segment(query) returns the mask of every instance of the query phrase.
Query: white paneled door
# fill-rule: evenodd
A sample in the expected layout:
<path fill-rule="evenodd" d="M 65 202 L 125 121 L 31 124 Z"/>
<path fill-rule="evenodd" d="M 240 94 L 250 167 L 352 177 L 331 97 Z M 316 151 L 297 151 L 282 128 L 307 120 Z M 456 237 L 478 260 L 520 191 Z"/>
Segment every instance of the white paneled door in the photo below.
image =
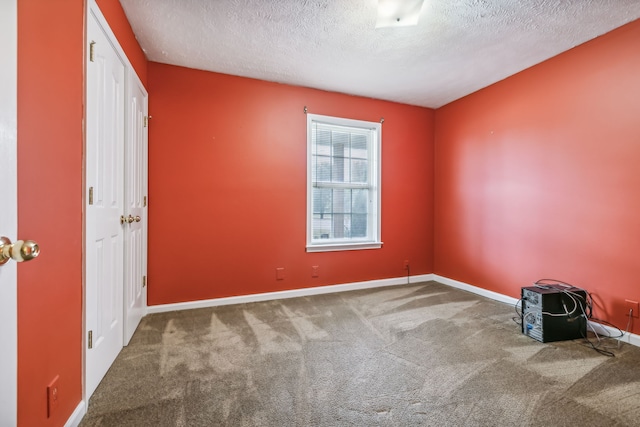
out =
<path fill-rule="evenodd" d="M 129 82 L 128 111 L 127 136 L 125 152 L 125 195 L 127 219 L 125 229 L 125 272 L 124 291 L 125 319 L 124 341 L 127 345 L 146 310 L 146 246 L 147 202 L 146 198 L 147 174 L 147 95 L 143 87 L 132 78 Z"/>
<path fill-rule="evenodd" d="M 86 313 L 85 326 L 87 334 L 85 392 L 88 400 L 122 348 L 124 332 L 123 317 L 124 243 L 125 223 L 120 219 L 124 214 L 125 83 L 126 67 L 95 17 L 90 13 L 87 22 L 86 119 L 86 187 L 85 201 L 86 211 L 85 295 Z"/>
<path fill-rule="evenodd" d="M 86 306 L 85 321 L 86 339 L 85 398 L 89 399 L 124 345 L 128 344 L 146 310 L 147 214 L 147 98 L 147 93 L 95 3 L 91 1 L 87 25 L 86 116 L 86 165 L 85 302 Z"/>
<path fill-rule="evenodd" d="M 2 0 L 0 4 L 0 55 L 2 62 L 0 69 L 0 128 L 0 173 L 2 177 L 0 185 L 0 234 L 9 238 L 13 241 L 17 238 L 17 116 L 17 0 Z M 2 425 L 12 426 L 17 425 L 17 266 L 11 261 L 0 267 L 0 334 L 2 346 L 0 353 L 0 418 Z"/>

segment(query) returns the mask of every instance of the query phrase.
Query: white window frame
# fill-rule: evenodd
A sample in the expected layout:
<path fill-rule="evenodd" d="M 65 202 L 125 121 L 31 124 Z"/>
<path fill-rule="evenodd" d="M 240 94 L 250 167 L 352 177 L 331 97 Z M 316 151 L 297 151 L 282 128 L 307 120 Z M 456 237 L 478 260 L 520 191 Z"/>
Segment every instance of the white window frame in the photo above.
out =
<path fill-rule="evenodd" d="M 307 233 L 306 252 L 319 252 L 370 249 L 377 249 L 382 247 L 381 234 L 381 142 L 382 136 L 381 123 L 312 114 L 307 114 Z M 361 239 L 357 238 L 331 239 L 313 239 L 313 189 L 314 185 L 312 172 L 313 164 L 312 146 L 313 142 L 312 130 L 315 124 L 319 124 L 356 129 L 369 132 L 369 145 L 368 149 L 370 154 L 368 175 L 370 199 L 368 203 L 367 236 Z M 358 188 L 355 186 L 351 187 L 347 184 L 342 188 Z M 340 188 L 339 184 L 331 188 Z"/>

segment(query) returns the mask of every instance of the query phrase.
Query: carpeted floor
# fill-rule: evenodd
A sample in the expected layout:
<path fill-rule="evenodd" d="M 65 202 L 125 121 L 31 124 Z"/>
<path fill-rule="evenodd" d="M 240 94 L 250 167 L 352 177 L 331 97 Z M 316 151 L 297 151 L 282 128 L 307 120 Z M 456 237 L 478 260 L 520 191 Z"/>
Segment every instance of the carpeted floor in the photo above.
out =
<path fill-rule="evenodd" d="M 640 426 L 640 348 L 623 344 L 615 351 L 616 357 L 605 357 L 581 344 L 581 340 L 543 344 L 522 335 L 513 320 L 513 307 L 433 282 L 299 298 L 149 315 L 143 319 L 129 346 L 124 349 L 92 397 L 81 427 L 100 426 L 554 426 Z"/>

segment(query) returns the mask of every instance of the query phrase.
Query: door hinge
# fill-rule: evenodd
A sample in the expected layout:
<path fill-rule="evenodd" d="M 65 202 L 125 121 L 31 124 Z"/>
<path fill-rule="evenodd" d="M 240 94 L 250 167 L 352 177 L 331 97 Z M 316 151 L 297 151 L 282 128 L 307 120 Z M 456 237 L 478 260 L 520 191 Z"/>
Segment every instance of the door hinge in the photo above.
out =
<path fill-rule="evenodd" d="M 144 196 L 143 199 L 143 207 L 146 207 L 147 205 L 147 196 Z"/>
<path fill-rule="evenodd" d="M 96 43 L 95 41 L 91 41 L 90 43 L 90 47 L 89 58 L 90 62 L 94 62 L 94 47 Z"/>
<path fill-rule="evenodd" d="M 143 276 L 142 283 L 144 288 L 147 284 L 147 281 L 146 276 Z"/>
<path fill-rule="evenodd" d="M 146 128 L 148 123 L 148 117 L 146 116 L 145 115 L 143 120 L 144 124 L 145 129 Z"/>
<path fill-rule="evenodd" d="M 93 205 L 93 195 L 94 191 L 93 187 L 90 187 L 89 190 L 89 205 Z"/>
<path fill-rule="evenodd" d="M 91 330 L 89 331 L 88 332 L 88 348 L 91 349 L 92 349 L 93 345 L 92 332 Z"/>

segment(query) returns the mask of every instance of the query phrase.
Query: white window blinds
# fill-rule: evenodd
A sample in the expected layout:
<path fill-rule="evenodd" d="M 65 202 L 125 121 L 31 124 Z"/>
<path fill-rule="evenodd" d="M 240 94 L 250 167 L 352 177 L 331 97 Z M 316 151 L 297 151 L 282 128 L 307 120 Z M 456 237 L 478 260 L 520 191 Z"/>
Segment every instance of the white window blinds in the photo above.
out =
<path fill-rule="evenodd" d="M 380 247 L 379 236 L 379 168 L 380 124 L 322 116 L 309 115 L 308 122 L 308 165 L 309 169 L 308 196 L 308 233 L 307 250 L 329 250 L 371 248 L 371 244 Z"/>

